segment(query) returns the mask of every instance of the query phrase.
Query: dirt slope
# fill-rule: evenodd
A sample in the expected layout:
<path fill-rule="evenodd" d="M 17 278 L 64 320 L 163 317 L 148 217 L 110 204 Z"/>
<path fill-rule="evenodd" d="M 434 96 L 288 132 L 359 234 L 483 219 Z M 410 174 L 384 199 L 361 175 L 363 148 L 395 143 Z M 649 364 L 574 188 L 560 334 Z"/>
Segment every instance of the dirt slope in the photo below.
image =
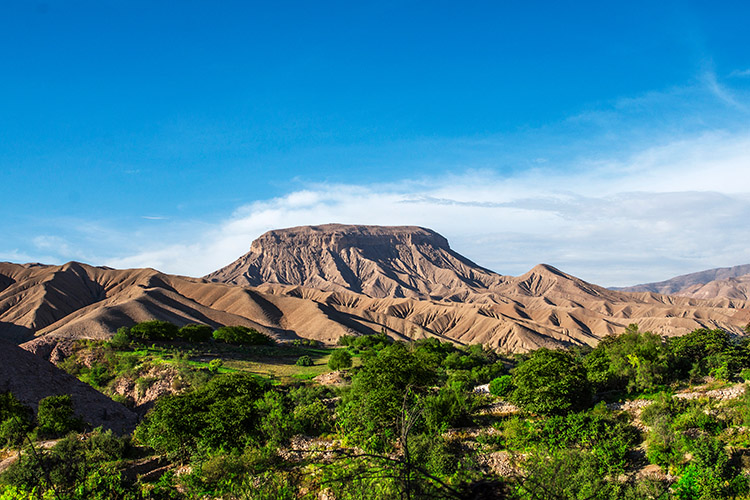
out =
<path fill-rule="evenodd" d="M 746 300 L 750 300 L 750 274 L 746 275 L 711 281 L 705 284 L 697 284 L 685 287 L 678 292 L 677 295 L 704 299 L 710 299 L 720 297 L 724 297 L 733 299 Z"/>
<path fill-rule="evenodd" d="M 57 368 L 51 363 L 13 344 L 0 340 L 0 392 L 10 391 L 22 402 L 36 409 L 40 400 L 48 396 L 66 394 L 71 394 L 76 414 L 95 427 L 100 426 L 110 428 L 119 433 L 132 431 L 136 423 L 136 415 L 120 404 L 113 401 L 83 382 Z"/>

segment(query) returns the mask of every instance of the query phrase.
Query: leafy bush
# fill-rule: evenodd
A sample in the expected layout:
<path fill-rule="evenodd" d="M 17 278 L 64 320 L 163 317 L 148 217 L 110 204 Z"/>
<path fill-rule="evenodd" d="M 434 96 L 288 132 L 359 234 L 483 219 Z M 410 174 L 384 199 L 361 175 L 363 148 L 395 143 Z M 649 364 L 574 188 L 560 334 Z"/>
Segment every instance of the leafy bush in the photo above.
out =
<path fill-rule="evenodd" d="M 534 500 L 539 499 L 609 499 L 622 498 L 617 491 L 618 485 L 614 482 L 607 481 L 601 474 L 597 473 L 596 457 L 589 451 L 577 449 L 561 449 L 550 452 L 539 450 L 529 454 L 524 462 L 525 473 L 523 479 L 517 482 L 517 494 L 514 498 Z"/>
<path fill-rule="evenodd" d="M 223 360 L 219 358 L 215 359 L 213 359 L 209 362 L 208 367 L 209 371 L 212 373 L 218 373 L 219 369 L 223 366 Z"/>
<path fill-rule="evenodd" d="M 89 368 L 82 372 L 82 376 L 81 377 L 83 381 L 88 383 L 94 387 L 99 389 L 105 386 L 108 382 L 114 378 L 107 365 L 99 362 L 94 362 Z"/>
<path fill-rule="evenodd" d="M 110 341 L 111 346 L 116 349 L 124 349 L 128 347 L 131 343 L 131 339 L 130 328 L 126 327 L 119 328 Z"/>
<path fill-rule="evenodd" d="M 604 337 L 592 352 L 585 357 L 584 362 L 587 372 L 587 378 L 598 390 L 615 389 L 626 389 L 630 392 L 654 389 L 668 380 L 670 359 L 670 352 L 660 336 L 649 332 L 641 332 L 636 324 L 630 324 L 622 335 Z"/>
<path fill-rule="evenodd" d="M 489 389 L 490 393 L 496 396 L 503 397 L 508 396 L 513 390 L 513 386 L 512 377 L 509 375 L 503 375 L 503 376 L 496 378 L 491 381 L 489 385 Z"/>
<path fill-rule="evenodd" d="M 684 452 L 682 444 L 671 427 L 669 420 L 662 417 L 656 419 L 653 423 L 646 439 L 647 451 L 646 455 L 649 461 L 662 467 L 675 467 L 684 461 Z"/>
<path fill-rule="evenodd" d="M 432 393 L 423 396 L 421 400 L 424 411 L 423 415 L 427 429 L 432 435 L 439 435 L 445 432 L 448 428 L 468 425 L 472 424 L 471 415 L 476 406 L 475 396 L 462 388 L 460 384 L 445 384 L 436 394 Z"/>
<path fill-rule="evenodd" d="M 330 357 L 328 363 L 329 368 L 333 370 L 340 370 L 352 367 L 352 357 L 350 353 L 346 350 L 342 349 L 338 349 L 333 352 Z"/>
<path fill-rule="evenodd" d="M 138 340 L 145 341 L 165 341 L 174 340 L 178 335 L 178 326 L 166 321 L 153 320 L 139 323 L 130 328 L 130 336 Z"/>
<path fill-rule="evenodd" d="M 189 342 L 207 342 L 212 339 L 213 329 L 209 326 L 201 324 L 187 324 L 180 328 L 178 332 L 178 337 Z"/>
<path fill-rule="evenodd" d="M 617 475 L 623 472 L 627 465 L 628 453 L 631 447 L 639 441 L 638 431 L 629 424 L 626 417 L 613 415 L 606 410 L 606 406 L 600 405 L 589 411 L 552 416 L 534 420 L 516 418 L 506 421 L 503 425 L 503 436 L 509 449 L 525 452 L 531 450 L 549 451 L 578 449 L 590 452 L 597 473 L 603 476 L 610 475 Z"/>
<path fill-rule="evenodd" d="M 684 413 L 680 413 L 674 420 L 672 425 L 675 431 L 685 431 L 691 429 L 700 429 L 705 432 L 711 434 L 717 434 L 725 428 L 726 424 L 718 419 L 713 415 L 705 413 L 703 405 L 698 404 L 692 404 Z"/>
<path fill-rule="evenodd" d="M 70 435 L 62 439 L 48 452 L 25 455 L 10 467 L 2 477 L 4 483 L 22 491 L 35 491 L 37 494 L 28 498 L 58 498 L 57 493 L 60 493 L 62 498 L 83 499 L 138 498 L 125 494 L 127 486 L 121 475 L 112 462 L 122 458 L 128 453 L 130 446 L 128 439 L 115 436 L 112 432 L 97 429 L 89 436 Z M 46 481 L 48 476 L 58 492 L 53 495 Z M 41 495 L 46 491 L 51 494 Z"/>
<path fill-rule="evenodd" d="M 33 427 L 33 411 L 16 399 L 12 393 L 8 392 L 4 393 L 0 393 L 0 446 L 9 445 L 17 445 L 21 443 L 24 438 L 26 433 Z"/>
<path fill-rule="evenodd" d="M 263 345 L 270 344 L 274 341 L 270 337 L 252 328 L 248 328 L 243 326 L 224 326 L 213 332 L 213 338 L 218 341 L 231 344 L 240 345 Z"/>
<path fill-rule="evenodd" d="M 309 366 L 313 366 L 313 362 L 312 358 L 308 355 L 303 355 L 298 358 L 298 359 L 295 364 L 298 366 L 308 367 Z"/>
<path fill-rule="evenodd" d="M 53 438 L 61 436 L 72 431 L 78 431 L 82 430 L 84 425 L 82 420 L 75 416 L 70 395 L 60 395 L 47 397 L 39 401 L 37 416 L 38 430 L 39 435 L 43 437 Z"/>
<path fill-rule="evenodd" d="M 710 499 L 735 498 L 750 491 L 747 476 L 740 474 L 736 467 L 730 462 L 730 457 L 721 441 L 712 437 L 702 436 L 690 445 L 690 449 L 694 456 L 693 461 L 683 469 L 681 477 L 674 487 L 677 498 L 684 499 Z"/>
<path fill-rule="evenodd" d="M 178 458 L 188 458 L 200 449 L 238 449 L 246 445 L 248 441 L 259 437 L 258 414 L 255 403 L 262 396 L 266 384 L 256 376 L 245 373 L 233 373 L 216 377 L 200 389 L 191 393 L 167 396 L 159 399 L 136 430 L 135 437 L 140 441 L 152 447 L 159 452 Z"/>
<path fill-rule="evenodd" d="M 304 404 L 295 406 L 293 412 L 295 431 L 302 434 L 317 436 L 331 431 L 333 422 L 331 413 L 321 401 L 317 400 L 308 404 Z"/>
<path fill-rule="evenodd" d="M 512 401 L 529 411 L 541 414 L 563 414 L 573 410 L 582 408 L 590 402 L 591 393 L 585 370 L 581 364 L 576 361 L 570 353 L 542 348 L 532 352 L 527 360 L 518 365 L 513 371 L 512 380 L 515 387 L 511 397 Z"/>
<path fill-rule="evenodd" d="M 259 430 L 264 440 L 274 446 L 279 446 L 285 443 L 294 434 L 295 428 L 295 424 L 290 406 L 281 393 L 274 391 L 268 391 L 255 403 L 258 414 L 258 424 Z"/>

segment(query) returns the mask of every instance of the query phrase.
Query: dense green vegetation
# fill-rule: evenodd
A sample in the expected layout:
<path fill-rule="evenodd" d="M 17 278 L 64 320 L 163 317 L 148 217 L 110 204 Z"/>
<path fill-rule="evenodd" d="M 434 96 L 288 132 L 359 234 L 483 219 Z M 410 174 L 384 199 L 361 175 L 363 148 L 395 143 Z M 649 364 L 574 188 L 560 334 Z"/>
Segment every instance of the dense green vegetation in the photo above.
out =
<path fill-rule="evenodd" d="M 341 338 L 341 348 L 327 351 L 301 343 L 277 346 L 259 338 L 245 343 L 245 329 L 227 329 L 221 334 L 195 325 L 177 330 L 150 321 L 151 325 L 119 332 L 109 343 L 87 343 L 66 362 L 79 377 L 102 390 L 128 370 L 144 377 L 141 364 L 186 368 L 185 380 L 155 402 L 131 437 L 120 438 L 99 430 L 84 434 L 65 397 L 44 402 L 36 417 L 10 395 L 0 395 L 0 441 L 9 449 L 20 446 L 24 435 L 32 439 L 69 434 L 48 451 L 27 452 L 0 476 L 0 498 L 49 498 L 318 498 L 321 491 L 337 499 L 444 498 L 577 499 L 750 499 L 748 476 L 750 449 L 750 394 L 722 399 L 684 395 L 696 384 L 708 384 L 708 389 L 744 388 L 744 380 L 750 373 L 750 348 L 744 338 L 732 338 L 723 331 L 701 329 L 679 338 L 665 339 L 631 325 L 621 335 L 606 337 L 594 348 L 578 347 L 565 351 L 542 349 L 506 358 L 479 345 L 460 347 L 431 338 L 408 343 L 392 342 L 385 334 Z M 295 370 L 339 368 L 349 380 L 341 385 L 323 386 L 302 378 L 272 379 L 254 374 L 244 360 L 259 354 Z M 155 472 L 141 476 L 133 472 L 145 459 L 158 462 Z M 489 384 L 489 395 L 473 391 L 480 384 Z M 518 407 L 492 406 L 503 400 Z"/>
<path fill-rule="evenodd" d="M 23 444 L 24 440 L 35 438 L 43 439 L 58 438 L 72 431 L 80 431 L 84 429 L 85 425 L 83 421 L 74 415 L 73 403 L 70 395 L 49 396 L 39 401 L 36 417 L 30 407 L 23 404 L 11 393 L 0 393 L 0 446 L 17 446 Z"/>
<path fill-rule="evenodd" d="M 33 427 L 32 423 L 34 418 L 32 409 L 19 402 L 12 393 L 0 393 L 0 446 L 8 445 L 12 446 L 21 444 L 27 432 Z"/>

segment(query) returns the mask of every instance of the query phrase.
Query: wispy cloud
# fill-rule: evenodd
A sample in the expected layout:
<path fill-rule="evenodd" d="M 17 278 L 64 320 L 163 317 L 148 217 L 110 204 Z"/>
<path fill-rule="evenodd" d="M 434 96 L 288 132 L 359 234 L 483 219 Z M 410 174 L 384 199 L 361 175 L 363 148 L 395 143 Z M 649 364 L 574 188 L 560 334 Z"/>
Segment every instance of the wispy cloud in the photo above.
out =
<path fill-rule="evenodd" d="M 748 109 L 746 105 L 738 100 L 729 89 L 720 83 L 717 78 L 716 73 L 712 70 L 707 70 L 702 74 L 702 79 L 706 86 L 711 92 L 715 96 L 724 103 L 733 107 L 739 110 L 745 111 Z"/>

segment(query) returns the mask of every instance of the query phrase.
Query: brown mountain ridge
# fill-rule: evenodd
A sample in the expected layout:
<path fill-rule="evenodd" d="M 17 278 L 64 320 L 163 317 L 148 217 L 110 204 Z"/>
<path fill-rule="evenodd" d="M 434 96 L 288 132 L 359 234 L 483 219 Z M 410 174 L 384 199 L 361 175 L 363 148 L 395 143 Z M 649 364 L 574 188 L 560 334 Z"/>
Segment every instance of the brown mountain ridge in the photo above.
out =
<path fill-rule="evenodd" d="M 613 288 L 613 290 L 637 292 L 650 292 L 707 299 L 723 297 L 747 300 L 750 292 L 750 264 L 731 267 L 717 268 L 678 276 L 664 281 L 637 285 L 629 287 Z"/>
<path fill-rule="evenodd" d="M 341 336 L 384 332 L 396 338 L 411 339 L 433 336 L 460 344 L 481 343 L 506 351 L 522 351 L 538 347 L 596 343 L 601 336 L 622 331 L 630 322 L 663 335 L 680 335 L 698 327 L 723 328 L 738 335 L 750 319 L 746 300 L 726 298 L 707 300 L 661 295 L 649 292 L 623 293 L 591 284 L 543 264 L 518 277 L 503 276 L 480 267 L 450 250 L 446 240 L 429 229 L 334 225 L 273 231 L 256 240 L 245 257 L 205 279 L 169 275 L 150 269 L 117 270 L 72 262 L 61 266 L 0 263 L 0 337 L 19 342 L 29 350 L 54 358 L 57 342 L 67 338 L 107 338 L 119 327 L 151 319 L 169 320 L 179 325 L 193 322 L 217 325 L 248 325 L 279 339 L 309 338 L 332 344 Z M 260 275 L 264 281 L 256 286 L 245 286 L 241 281 Z M 214 282 L 222 277 L 240 284 Z"/>

